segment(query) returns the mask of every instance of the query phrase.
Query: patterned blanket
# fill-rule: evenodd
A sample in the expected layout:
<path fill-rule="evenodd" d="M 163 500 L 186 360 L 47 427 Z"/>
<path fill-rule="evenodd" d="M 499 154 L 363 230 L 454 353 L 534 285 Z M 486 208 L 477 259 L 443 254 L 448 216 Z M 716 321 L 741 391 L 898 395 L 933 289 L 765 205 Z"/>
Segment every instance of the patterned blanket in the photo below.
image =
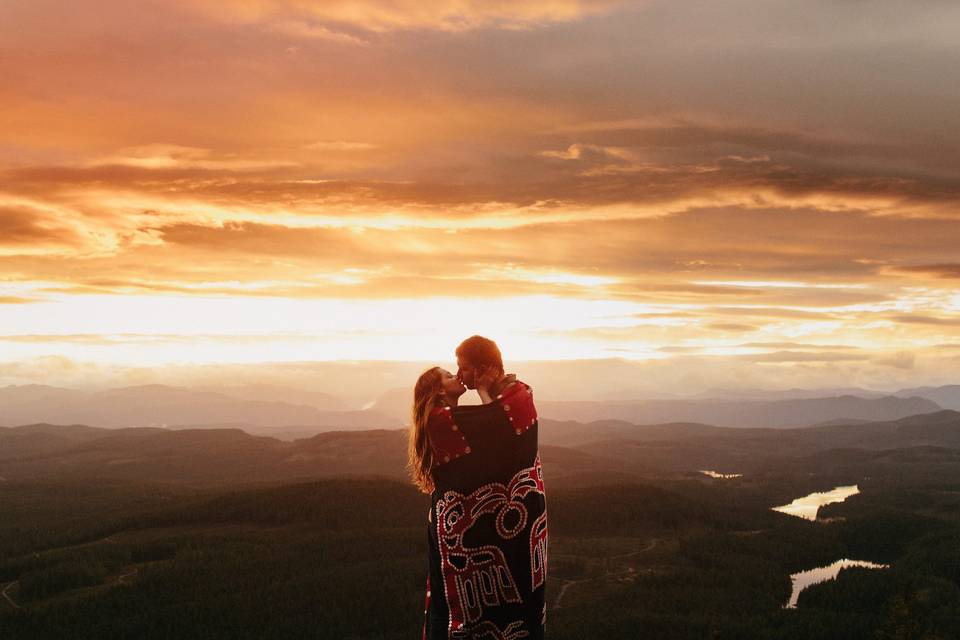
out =
<path fill-rule="evenodd" d="M 450 408 L 440 407 L 432 413 L 428 426 L 435 463 L 433 474 L 435 484 L 428 521 L 429 566 L 423 639 L 539 640 L 543 638 L 546 610 L 545 588 L 547 567 L 547 517 L 542 469 L 538 452 L 538 425 L 531 387 L 518 381 L 508 387 L 489 405 Z"/>

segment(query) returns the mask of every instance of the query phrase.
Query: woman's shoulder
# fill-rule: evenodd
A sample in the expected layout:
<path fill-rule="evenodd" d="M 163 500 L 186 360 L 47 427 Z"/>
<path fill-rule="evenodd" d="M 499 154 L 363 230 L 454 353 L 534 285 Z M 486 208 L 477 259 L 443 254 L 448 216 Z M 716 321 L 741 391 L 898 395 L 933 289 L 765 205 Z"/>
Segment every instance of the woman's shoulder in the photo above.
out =
<path fill-rule="evenodd" d="M 455 421 L 450 407 L 440 405 L 434 408 L 430 413 L 428 417 L 427 424 L 428 429 L 433 430 L 444 427 L 448 427 L 456 422 Z"/>
<path fill-rule="evenodd" d="M 469 443 L 457 424 L 449 407 L 441 406 L 434 409 L 429 416 L 427 426 L 430 437 L 430 442 L 434 455 L 434 464 L 439 465 L 467 454 L 471 451 Z"/>
<path fill-rule="evenodd" d="M 451 415 L 451 407 L 441 404 L 434 407 L 431 411 L 429 416 L 431 419 L 435 418 L 440 418 Z"/>
<path fill-rule="evenodd" d="M 448 427 L 456 421 L 451 408 L 444 405 L 437 406 L 439 407 L 434 407 L 429 416 L 427 416 L 427 427 L 432 429 L 438 427 Z"/>

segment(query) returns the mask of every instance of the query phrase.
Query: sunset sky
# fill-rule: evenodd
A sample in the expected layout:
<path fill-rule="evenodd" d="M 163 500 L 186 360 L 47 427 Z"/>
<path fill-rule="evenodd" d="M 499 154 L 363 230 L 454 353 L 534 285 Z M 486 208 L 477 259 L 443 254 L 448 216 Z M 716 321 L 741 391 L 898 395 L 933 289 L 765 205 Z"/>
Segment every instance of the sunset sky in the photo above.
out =
<path fill-rule="evenodd" d="M 937 0 L 634 0 L 537 0 L 522 3 L 493 0 L 97 0 L 88 2 L 0 1 L 0 383 L 62 381 L 102 368 L 309 360 L 431 360 L 447 364 L 456 342 L 475 332 L 495 337 L 511 360 L 623 358 L 658 371 L 712 371 L 704 386 L 732 381 L 758 386 L 946 384 L 960 363 L 960 3 Z"/>

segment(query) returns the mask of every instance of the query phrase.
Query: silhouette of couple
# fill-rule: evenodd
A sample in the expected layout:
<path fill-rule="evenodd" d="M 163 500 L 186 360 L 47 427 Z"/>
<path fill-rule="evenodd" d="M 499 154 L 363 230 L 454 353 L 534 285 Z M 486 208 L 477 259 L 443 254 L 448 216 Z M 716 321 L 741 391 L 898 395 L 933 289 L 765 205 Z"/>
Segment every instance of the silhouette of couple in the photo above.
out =
<path fill-rule="evenodd" d="M 493 340 L 473 335 L 456 348 L 457 375 L 436 366 L 424 372 L 415 384 L 408 454 L 410 474 L 420 490 L 431 495 L 431 508 L 427 518 L 429 559 L 423 639 L 534 640 L 543 638 L 546 613 L 547 521 L 544 486 L 538 448 L 538 421 L 531 388 L 511 374 L 505 374 L 501 354 Z M 468 388 L 476 390 L 483 404 L 458 407 L 458 401 Z"/>

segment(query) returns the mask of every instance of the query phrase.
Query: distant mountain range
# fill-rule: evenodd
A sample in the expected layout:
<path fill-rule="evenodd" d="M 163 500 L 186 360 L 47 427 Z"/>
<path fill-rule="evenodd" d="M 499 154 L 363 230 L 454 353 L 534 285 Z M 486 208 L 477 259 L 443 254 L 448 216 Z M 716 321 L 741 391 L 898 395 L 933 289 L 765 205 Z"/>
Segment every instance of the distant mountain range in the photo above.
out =
<path fill-rule="evenodd" d="M 206 386 L 195 388 L 196 391 L 212 392 L 238 400 L 253 400 L 311 406 L 322 411 L 331 412 L 339 412 L 352 410 L 345 400 L 328 393 L 298 389 L 276 385 L 260 384 L 246 384 L 230 386 Z"/>
<path fill-rule="evenodd" d="M 766 401 L 796 399 L 807 399 L 823 397 L 831 397 L 852 395 L 864 398 L 875 398 L 895 394 L 865 389 L 857 387 L 840 387 L 836 388 L 824 388 L 812 389 L 796 388 L 777 390 L 750 388 L 711 388 L 695 395 L 691 399 L 732 400 L 761 400 Z"/>
<path fill-rule="evenodd" d="M 708 469 L 726 472 L 761 472 L 774 471 L 794 459 L 812 456 L 825 456 L 826 452 L 871 451 L 884 455 L 889 452 L 930 448 L 951 450 L 960 464 L 960 411 L 942 410 L 933 413 L 911 416 L 891 421 L 845 423 L 803 428 L 728 428 L 696 423 L 676 423 L 656 425 L 635 425 L 621 421 L 601 421 L 590 423 L 545 421 L 544 437 L 547 441 L 603 459 L 615 460 L 613 468 L 623 465 L 638 472 L 663 473 Z"/>
<path fill-rule="evenodd" d="M 899 397 L 917 396 L 926 398 L 938 403 L 944 408 L 954 410 L 960 410 L 960 385 L 946 385 L 937 387 L 921 387 L 905 389 L 898 391 L 893 394 Z"/>
<path fill-rule="evenodd" d="M 0 429 L 0 478 L 7 482 L 31 479 L 68 479 L 103 478 L 153 481 L 201 486 L 271 482 L 339 476 L 381 476 L 406 479 L 406 429 L 327 432 L 288 443 L 272 437 L 255 436 L 238 429 L 196 429 L 174 430 L 147 427 L 115 429 L 40 424 Z M 704 469 L 751 474 L 773 472 L 789 466 L 794 459 L 820 457 L 828 472 L 840 464 L 865 457 L 894 456 L 914 451 L 960 464 L 960 412 L 944 410 L 890 421 L 789 429 L 727 428 L 691 423 L 640 426 L 620 421 L 572 422 L 541 420 L 541 454 L 550 480 L 561 484 L 582 483 L 595 479 L 635 478 L 663 474 L 695 474 Z"/>
<path fill-rule="evenodd" d="M 112 428 L 139 426 L 211 425 L 242 424 L 262 431 L 272 427 L 290 431 L 292 424 L 302 431 L 304 425 L 311 427 L 314 433 L 320 430 L 389 427 L 400 427 L 403 422 L 375 411 L 342 411 L 342 403 L 330 395 L 281 388 L 252 386 L 232 388 L 226 392 L 201 391 L 161 385 L 132 386 L 91 393 L 40 385 L 0 387 L 0 424 L 13 425 L 29 423 L 86 424 Z"/>
<path fill-rule="evenodd" d="M 305 437 L 324 431 L 399 427 L 408 423 L 412 391 L 404 387 L 389 389 L 361 409 L 332 394 L 274 385 L 251 384 L 239 386 L 187 388 L 162 385 L 142 385 L 91 392 L 41 385 L 8 386 L 0 389 L 0 425 L 12 426 L 31 423 L 84 424 L 110 428 L 149 426 L 173 428 L 240 428 L 250 433 L 292 439 Z M 860 389 L 844 389 L 767 391 L 756 389 L 714 389 L 692 398 L 587 400 L 552 400 L 537 388 L 539 414 L 547 419 L 589 422 L 600 420 L 621 420 L 636 424 L 659 424 L 671 422 L 694 422 L 733 427 L 793 427 L 835 422 L 894 420 L 909 415 L 934 412 L 943 408 L 960 409 L 960 385 L 904 389 L 887 395 Z"/>
<path fill-rule="evenodd" d="M 918 396 L 904 397 L 887 396 L 876 398 L 863 398 L 846 394 L 846 396 L 764 401 L 754 400 L 659 400 L 630 403 L 575 401 L 537 401 L 538 411 L 543 416 L 561 420 L 621 420 L 638 424 L 657 424 L 667 422 L 696 422 L 729 427 L 768 427 L 779 428 L 805 426 L 833 420 L 892 420 L 912 415 L 937 411 L 943 408 L 935 402 Z"/>
<path fill-rule="evenodd" d="M 549 419 L 588 422 L 598 420 L 621 420 L 638 424 L 658 424 L 668 422 L 701 422 L 720 426 L 739 427 L 788 427 L 807 426 L 835 420 L 864 420 L 869 421 L 892 420 L 906 416 L 936 411 L 942 408 L 960 408 L 960 385 L 953 387 L 933 387 L 887 394 L 859 389 L 839 389 L 817 390 L 793 389 L 775 392 L 754 389 L 732 390 L 715 389 L 693 398 L 594 401 L 588 400 L 544 400 L 539 393 L 537 403 L 539 414 Z M 411 393 L 409 389 L 397 388 L 386 392 L 372 405 L 371 410 L 408 422 Z M 933 396 L 945 402 L 941 405 Z"/>

